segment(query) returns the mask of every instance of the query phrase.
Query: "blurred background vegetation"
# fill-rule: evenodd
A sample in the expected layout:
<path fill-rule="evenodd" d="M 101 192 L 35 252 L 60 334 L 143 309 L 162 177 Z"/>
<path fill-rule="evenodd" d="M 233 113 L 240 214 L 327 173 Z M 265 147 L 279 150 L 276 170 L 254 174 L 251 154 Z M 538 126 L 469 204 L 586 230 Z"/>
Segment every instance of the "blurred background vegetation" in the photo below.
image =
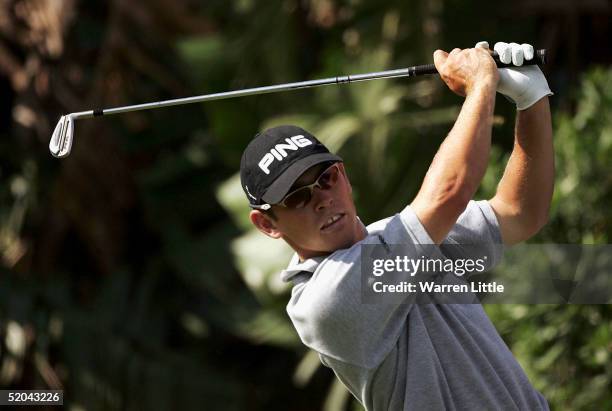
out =
<path fill-rule="evenodd" d="M 53 127 L 63 113 L 351 73 L 395 68 L 430 62 L 433 50 L 472 47 L 478 40 L 527 42 L 549 50 L 549 65 L 544 68 L 552 88 L 557 178 L 550 224 L 532 242 L 602 244 L 610 242 L 612 206 L 612 93 L 611 8 L 609 1 L 359 0 L 290 0 L 259 2 L 252 0 L 152 0 L 146 1 L 6 0 L 0 4 L 0 388 L 64 389 L 66 410 L 356 410 L 361 409 L 312 352 L 302 347 L 284 311 L 290 289 L 277 278 L 292 253 L 283 243 L 269 240 L 251 229 L 237 175 L 241 150 L 259 129 L 288 121 L 310 130 L 345 158 L 361 219 L 368 223 L 397 212 L 415 195 L 429 162 L 457 115 L 461 102 L 435 76 L 415 80 L 397 79 L 228 100 L 78 122 L 73 153 L 63 161 L 51 158 L 47 147 Z M 612 310 L 609 305 L 490 305 L 485 308 L 535 385 L 556 410 L 612 410 Z M 491 165 L 478 197 L 491 196 L 512 145 L 513 106 L 498 98 Z"/>

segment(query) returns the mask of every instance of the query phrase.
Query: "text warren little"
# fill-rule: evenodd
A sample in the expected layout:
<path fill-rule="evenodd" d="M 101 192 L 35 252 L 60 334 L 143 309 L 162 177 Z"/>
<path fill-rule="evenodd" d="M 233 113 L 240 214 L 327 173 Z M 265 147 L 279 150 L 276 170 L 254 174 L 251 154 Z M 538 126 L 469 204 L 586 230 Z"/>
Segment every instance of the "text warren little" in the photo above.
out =
<path fill-rule="evenodd" d="M 377 293 L 414 293 L 418 291 L 425 293 L 468 293 L 466 292 L 481 293 L 485 292 L 494 293 L 504 293 L 504 285 L 493 282 L 475 282 L 468 284 L 438 284 L 434 282 L 419 282 L 417 288 L 417 284 L 403 281 L 398 284 L 385 284 L 378 282 L 373 283 L 373 290 Z"/>

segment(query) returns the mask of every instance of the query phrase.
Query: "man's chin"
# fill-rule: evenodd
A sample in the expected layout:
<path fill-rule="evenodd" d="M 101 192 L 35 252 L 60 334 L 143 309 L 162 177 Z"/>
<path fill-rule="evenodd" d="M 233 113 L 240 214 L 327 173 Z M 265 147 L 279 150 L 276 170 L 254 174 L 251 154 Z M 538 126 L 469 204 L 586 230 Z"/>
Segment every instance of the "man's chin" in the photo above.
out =
<path fill-rule="evenodd" d="M 333 250 L 332 252 L 341 249 L 346 249 L 351 247 L 355 244 L 361 240 L 356 233 L 356 228 L 357 224 L 360 224 L 358 219 L 356 217 L 350 218 L 352 217 L 348 214 L 343 218 L 347 220 L 343 222 L 343 226 L 337 232 L 331 233 L 327 233 L 331 238 L 331 242 Z"/>
<path fill-rule="evenodd" d="M 337 238 L 333 239 L 328 239 L 322 247 L 317 247 L 317 250 L 312 250 L 304 251 L 304 255 L 310 256 L 306 258 L 329 255 L 339 250 L 350 248 L 355 242 L 348 240 L 349 239 L 341 240 Z"/>
<path fill-rule="evenodd" d="M 337 242 L 336 240 L 331 247 L 330 245 L 330 253 L 341 249 L 347 249 L 351 247 L 359 241 L 355 239 L 351 236 L 350 237 L 345 235 L 344 238 L 337 238 Z"/>

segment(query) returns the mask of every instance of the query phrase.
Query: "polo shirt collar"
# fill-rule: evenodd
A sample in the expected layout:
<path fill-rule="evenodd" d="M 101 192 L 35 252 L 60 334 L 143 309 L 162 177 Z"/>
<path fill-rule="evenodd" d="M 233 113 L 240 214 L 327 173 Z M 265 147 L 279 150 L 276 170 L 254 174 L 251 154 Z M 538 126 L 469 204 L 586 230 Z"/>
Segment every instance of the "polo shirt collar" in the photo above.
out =
<path fill-rule="evenodd" d="M 294 254 L 287 268 L 281 271 L 281 279 L 285 282 L 291 281 L 295 276 L 299 274 L 304 272 L 312 274 L 316 269 L 319 264 L 327 257 L 324 256 L 313 257 L 301 262 L 297 253 Z"/>

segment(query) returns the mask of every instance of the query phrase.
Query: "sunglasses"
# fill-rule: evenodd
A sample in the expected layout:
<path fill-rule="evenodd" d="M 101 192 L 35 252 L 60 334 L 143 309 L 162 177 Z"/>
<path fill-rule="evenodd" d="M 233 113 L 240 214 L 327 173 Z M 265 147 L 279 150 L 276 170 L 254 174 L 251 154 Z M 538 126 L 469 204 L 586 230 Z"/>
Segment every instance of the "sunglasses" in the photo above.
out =
<path fill-rule="evenodd" d="M 305 207 L 309 203 L 312 198 L 314 189 L 316 188 L 323 189 L 329 189 L 336 184 L 340 171 L 337 163 L 333 163 L 320 174 L 314 183 L 297 188 L 286 195 L 277 205 L 292 209 L 297 209 Z"/>

